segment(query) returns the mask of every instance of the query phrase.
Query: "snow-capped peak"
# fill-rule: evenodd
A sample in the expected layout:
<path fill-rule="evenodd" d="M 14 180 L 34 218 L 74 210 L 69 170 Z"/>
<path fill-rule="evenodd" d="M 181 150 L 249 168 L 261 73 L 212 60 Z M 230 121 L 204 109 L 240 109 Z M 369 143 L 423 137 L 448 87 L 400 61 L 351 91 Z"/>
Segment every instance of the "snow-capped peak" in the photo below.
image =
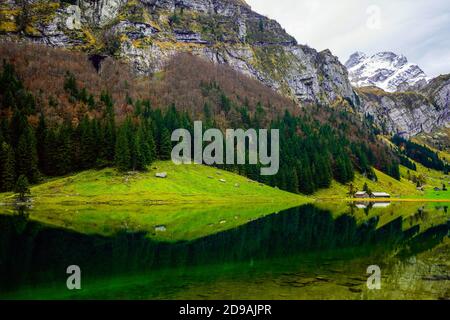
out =
<path fill-rule="evenodd" d="M 430 80 L 417 64 L 409 63 L 407 58 L 403 55 L 398 55 L 392 52 L 380 52 L 373 55 L 369 56 L 361 52 L 356 52 L 350 56 L 349 60 L 345 64 L 349 72 L 350 79 L 353 85 L 358 87 L 369 86 L 376 86 L 388 92 L 393 92 L 410 87 L 414 87 L 424 85 Z"/>
<path fill-rule="evenodd" d="M 348 60 L 346 64 L 347 69 L 354 67 L 356 65 L 357 65 L 367 58 L 367 56 L 362 52 L 358 52 L 360 51 L 353 53 Z"/>

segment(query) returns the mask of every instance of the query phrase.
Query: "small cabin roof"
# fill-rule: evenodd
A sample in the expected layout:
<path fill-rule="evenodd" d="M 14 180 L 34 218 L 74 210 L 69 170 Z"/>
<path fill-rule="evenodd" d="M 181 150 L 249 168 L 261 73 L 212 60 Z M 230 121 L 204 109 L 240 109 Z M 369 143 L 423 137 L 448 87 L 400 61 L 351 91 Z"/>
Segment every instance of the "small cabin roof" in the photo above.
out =
<path fill-rule="evenodd" d="M 376 197 L 390 196 L 391 195 L 385 192 L 373 192 L 372 195 Z"/>
<path fill-rule="evenodd" d="M 356 195 L 364 195 L 368 193 L 365 191 L 359 191 L 354 194 Z"/>

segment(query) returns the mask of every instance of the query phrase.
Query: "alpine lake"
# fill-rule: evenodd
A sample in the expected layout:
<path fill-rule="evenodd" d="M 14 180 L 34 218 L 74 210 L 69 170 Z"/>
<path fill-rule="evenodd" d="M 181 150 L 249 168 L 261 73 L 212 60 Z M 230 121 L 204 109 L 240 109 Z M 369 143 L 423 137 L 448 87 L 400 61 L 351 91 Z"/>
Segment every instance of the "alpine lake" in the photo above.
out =
<path fill-rule="evenodd" d="M 98 206 L 14 207 L 0 207 L 0 299 L 190 299 L 289 300 L 323 299 L 450 299 L 450 216 L 448 203 L 378 203 L 317 202 L 285 210 L 263 205 L 219 206 L 204 204 L 197 206 Z M 69 276 L 67 267 L 77 265 L 81 271 L 81 290 L 69 290 L 66 284 Z M 380 289 L 369 289 L 367 268 L 374 265 L 381 270 Z"/>

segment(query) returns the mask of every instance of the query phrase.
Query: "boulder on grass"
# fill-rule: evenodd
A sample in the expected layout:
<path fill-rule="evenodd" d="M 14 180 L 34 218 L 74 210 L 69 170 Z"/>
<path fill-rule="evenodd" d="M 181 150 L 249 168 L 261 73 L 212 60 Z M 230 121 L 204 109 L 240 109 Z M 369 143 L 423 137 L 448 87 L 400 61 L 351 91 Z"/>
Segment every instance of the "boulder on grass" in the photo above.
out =
<path fill-rule="evenodd" d="M 167 178 L 167 173 L 165 172 L 161 172 L 163 173 L 157 173 L 154 175 L 158 178 Z"/>
<path fill-rule="evenodd" d="M 226 183 L 226 181 L 227 180 L 223 179 L 218 180 L 223 183 Z"/>

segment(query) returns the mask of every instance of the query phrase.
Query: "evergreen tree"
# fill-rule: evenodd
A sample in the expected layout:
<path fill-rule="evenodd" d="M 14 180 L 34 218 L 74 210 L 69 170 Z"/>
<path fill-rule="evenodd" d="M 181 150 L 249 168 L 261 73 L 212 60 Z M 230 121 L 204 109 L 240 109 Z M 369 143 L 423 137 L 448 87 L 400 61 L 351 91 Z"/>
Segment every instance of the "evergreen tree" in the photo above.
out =
<path fill-rule="evenodd" d="M 306 157 L 307 156 L 303 156 L 303 158 L 299 164 L 298 167 L 298 174 L 299 184 L 298 182 L 299 190 L 300 192 L 306 194 L 312 194 L 315 190 L 311 169 L 309 162 Z"/>
<path fill-rule="evenodd" d="M 334 176 L 336 180 L 337 181 L 343 184 L 345 184 L 348 180 L 347 167 L 345 161 L 342 156 L 338 156 L 335 162 Z"/>
<path fill-rule="evenodd" d="M 207 103 L 205 103 L 203 108 L 203 112 L 205 123 L 205 128 L 207 129 L 212 127 L 212 122 L 213 124 L 212 117 L 213 119 L 212 115 L 211 106 Z"/>
<path fill-rule="evenodd" d="M 26 118 L 24 114 L 18 108 L 14 108 L 14 112 L 9 125 L 10 125 L 9 131 L 10 133 L 11 147 L 16 148 L 18 144 L 19 140 L 20 137 L 28 126 L 28 123 Z"/>
<path fill-rule="evenodd" d="M 289 184 L 288 191 L 292 192 L 293 193 L 299 193 L 299 181 L 296 169 L 292 167 L 291 172 L 291 173 L 289 177 Z"/>
<path fill-rule="evenodd" d="M 16 175 L 18 176 L 23 175 L 27 177 L 28 181 L 35 183 L 39 180 L 38 160 L 36 148 L 36 142 L 33 130 L 29 127 L 27 127 L 22 134 L 19 139 L 18 145 L 16 151 Z"/>
<path fill-rule="evenodd" d="M 149 155 L 149 159 L 148 163 L 150 164 L 155 161 L 157 157 L 156 146 L 154 138 L 153 131 L 151 124 L 147 124 L 146 127 L 145 131 L 147 143 L 148 143 Z"/>
<path fill-rule="evenodd" d="M 17 200 L 21 202 L 23 202 L 27 200 L 29 195 L 31 194 L 30 192 L 28 179 L 27 178 L 25 175 L 20 175 L 16 183 L 14 192 L 18 194 Z"/>
<path fill-rule="evenodd" d="M 263 124 L 264 119 L 266 115 L 265 111 L 261 102 L 258 102 L 256 107 L 255 116 L 254 114 L 253 124 L 254 128 L 260 128 Z"/>
<path fill-rule="evenodd" d="M 117 137 L 115 151 L 115 163 L 117 167 L 120 171 L 128 171 L 131 167 L 131 155 L 129 143 L 128 139 L 127 130 L 123 127 L 121 127 L 118 132 Z"/>
<path fill-rule="evenodd" d="M 348 155 L 346 154 L 344 157 L 344 161 L 346 174 L 346 178 L 345 182 L 349 182 L 354 180 L 354 169 L 351 161 Z"/>
<path fill-rule="evenodd" d="M 161 135 L 159 147 L 159 158 L 162 160 L 170 160 L 171 156 L 172 147 L 171 140 L 169 132 L 167 128 L 163 127 L 161 133 Z"/>
<path fill-rule="evenodd" d="M 133 170 L 145 170 L 148 163 L 150 159 L 150 151 L 147 143 L 145 137 L 142 127 L 143 126 L 139 126 L 137 130 L 136 135 L 133 146 Z"/>
<path fill-rule="evenodd" d="M 367 183 L 365 183 L 363 187 L 363 191 L 364 191 L 368 193 L 369 193 L 369 188 Z"/>
<path fill-rule="evenodd" d="M 114 102 L 111 96 L 107 91 L 104 91 L 101 93 L 100 100 L 105 106 L 105 118 L 108 119 L 114 118 Z"/>
<path fill-rule="evenodd" d="M 13 190 L 14 186 L 15 178 L 15 158 L 13 149 L 4 141 L 1 146 L 0 161 L 0 190 L 4 192 Z"/>
<path fill-rule="evenodd" d="M 66 92 L 70 95 L 70 99 L 73 101 L 75 101 L 77 100 L 79 95 L 79 91 L 75 77 L 72 73 L 68 72 L 67 72 L 65 77 L 64 88 Z"/>
<path fill-rule="evenodd" d="M 230 99 L 223 93 L 220 96 L 220 103 L 222 110 L 226 113 L 228 113 L 231 109 L 232 104 Z"/>
<path fill-rule="evenodd" d="M 98 147 L 96 133 L 96 121 L 89 121 L 88 117 L 84 117 L 81 122 L 79 126 L 80 138 L 80 155 L 79 164 L 82 169 L 92 168 L 96 164 Z"/>
<path fill-rule="evenodd" d="M 39 119 L 38 125 L 36 130 L 37 148 L 37 149 L 39 168 L 41 172 L 46 172 L 46 170 L 45 166 L 46 166 L 48 162 L 47 147 L 48 144 L 47 139 L 47 125 L 43 114 L 41 112 Z"/>
<path fill-rule="evenodd" d="M 58 175 L 63 175 L 68 173 L 73 170 L 72 163 L 72 153 L 71 155 L 72 145 L 71 141 L 72 129 L 70 123 L 66 123 L 59 129 L 57 134 L 56 141 L 57 149 L 58 151 L 56 159 L 55 167 Z"/>
<path fill-rule="evenodd" d="M 47 132 L 45 140 L 45 144 L 42 148 L 42 153 L 45 154 L 45 158 L 42 159 L 43 163 L 40 163 L 40 166 L 44 174 L 52 176 L 56 176 L 58 173 L 56 168 L 58 161 L 58 155 L 59 153 L 57 139 L 55 131 L 56 130 L 50 129 Z"/>
<path fill-rule="evenodd" d="M 107 161 L 112 161 L 114 160 L 115 148 L 115 127 L 114 120 L 112 121 L 106 121 L 106 123 L 104 126 L 103 142 L 105 157 Z"/>

